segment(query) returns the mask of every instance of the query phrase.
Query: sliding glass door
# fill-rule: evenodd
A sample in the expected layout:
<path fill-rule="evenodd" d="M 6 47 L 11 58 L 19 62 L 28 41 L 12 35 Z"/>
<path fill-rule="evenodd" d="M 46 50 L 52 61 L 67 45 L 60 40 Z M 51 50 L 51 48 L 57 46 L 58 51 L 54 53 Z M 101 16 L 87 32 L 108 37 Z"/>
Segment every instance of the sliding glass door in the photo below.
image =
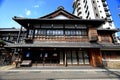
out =
<path fill-rule="evenodd" d="M 80 65 L 89 64 L 89 55 L 87 51 L 79 51 L 75 50 L 77 51 L 73 50 L 69 50 L 69 52 L 68 50 L 66 55 L 67 63 L 68 65 L 72 64 L 70 65 L 76 65 L 74 64 Z"/>

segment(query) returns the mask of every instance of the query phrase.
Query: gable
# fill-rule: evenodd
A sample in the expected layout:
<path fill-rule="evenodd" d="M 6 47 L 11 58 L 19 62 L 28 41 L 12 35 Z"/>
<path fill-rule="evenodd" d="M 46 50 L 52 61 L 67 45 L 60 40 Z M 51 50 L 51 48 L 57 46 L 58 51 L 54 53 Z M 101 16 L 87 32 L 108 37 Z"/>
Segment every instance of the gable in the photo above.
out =
<path fill-rule="evenodd" d="M 69 19 L 69 18 L 65 16 L 60 14 L 61 15 L 58 15 L 52 18 L 53 19 Z"/>
<path fill-rule="evenodd" d="M 63 9 L 65 8 L 58 8 L 57 10 L 49 14 L 39 18 L 40 19 L 80 19 L 80 18 L 70 13 L 65 10 Z"/>

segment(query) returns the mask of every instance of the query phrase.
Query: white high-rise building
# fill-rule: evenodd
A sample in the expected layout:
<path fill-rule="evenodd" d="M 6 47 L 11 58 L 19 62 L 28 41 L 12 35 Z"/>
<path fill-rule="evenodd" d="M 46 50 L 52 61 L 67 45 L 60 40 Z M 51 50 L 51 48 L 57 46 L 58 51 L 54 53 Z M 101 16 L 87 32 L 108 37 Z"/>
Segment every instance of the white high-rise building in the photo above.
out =
<path fill-rule="evenodd" d="M 81 19 L 106 19 L 106 21 L 104 25 L 101 27 L 105 28 L 109 28 L 112 29 L 116 27 L 114 26 L 112 18 L 107 4 L 106 0 L 74 0 L 73 5 L 73 10 L 74 8 L 73 13 L 75 15 L 81 17 Z"/>
<path fill-rule="evenodd" d="M 82 19 L 105 19 L 106 20 L 105 23 L 106 24 L 104 24 L 100 27 L 98 28 L 105 29 L 115 29 L 115 24 L 114 26 L 113 20 L 111 16 L 111 14 L 107 4 L 106 0 L 74 0 L 73 3 L 73 14 L 81 18 Z M 120 42 L 117 37 L 117 33 L 116 35 L 115 33 L 113 37 L 115 38 L 115 42 L 116 42 L 120 43 Z"/>

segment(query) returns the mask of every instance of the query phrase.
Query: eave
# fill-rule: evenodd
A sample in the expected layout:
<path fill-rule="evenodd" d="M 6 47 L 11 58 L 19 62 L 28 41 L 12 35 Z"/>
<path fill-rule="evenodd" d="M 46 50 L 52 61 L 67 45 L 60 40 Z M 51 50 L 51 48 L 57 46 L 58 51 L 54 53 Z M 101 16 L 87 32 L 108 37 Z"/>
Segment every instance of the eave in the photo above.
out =
<path fill-rule="evenodd" d="M 94 43 L 84 42 L 35 42 L 31 44 L 18 44 L 20 43 L 16 44 L 8 44 L 4 47 L 8 48 L 6 47 L 11 48 L 37 48 L 38 47 L 45 48 L 49 47 L 50 48 L 100 48 L 100 46 Z"/>
<path fill-rule="evenodd" d="M 23 18 L 19 18 L 15 17 L 15 18 L 12 19 L 14 20 L 24 27 L 26 28 L 30 28 L 28 26 L 28 24 L 34 25 L 35 24 L 81 24 L 92 25 L 96 25 L 92 27 L 97 27 L 104 23 L 106 21 L 102 19 L 94 19 L 90 20 L 82 19 L 33 19 Z"/>
<path fill-rule="evenodd" d="M 114 33 L 119 32 L 120 30 L 116 29 L 97 29 L 97 31 L 101 32 Z"/>

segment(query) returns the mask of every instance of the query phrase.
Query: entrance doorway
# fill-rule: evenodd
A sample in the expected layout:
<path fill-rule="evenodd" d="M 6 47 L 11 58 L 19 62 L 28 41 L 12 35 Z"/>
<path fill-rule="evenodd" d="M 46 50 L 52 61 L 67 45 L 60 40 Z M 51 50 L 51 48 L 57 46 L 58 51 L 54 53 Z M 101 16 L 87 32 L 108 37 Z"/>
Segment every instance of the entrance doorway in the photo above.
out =
<path fill-rule="evenodd" d="M 42 52 L 38 55 L 40 55 L 39 62 L 45 64 L 59 64 L 59 54 L 56 52 L 51 51 L 49 52 Z"/>
<path fill-rule="evenodd" d="M 43 64 L 43 66 L 47 66 L 48 64 L 48 66 L 52 65 L 50 66 L 55 65 L 59 65 L 64 66 L 69 65 L 67 66 L 72 65 L 74 65 L 72 66 L 77 65 L 83 65 L 90 64 L 90 59 L 89 54 L 87 50 L 83 50 L 73 49 L 74 50 L 65 49 L 67 50 L 63 49 L 65 50 L 61 49 L 52 50 L 50 49 L 51 50 L 46 49 L 45 51 L 45 49 L 43 50 L 33 49 L 29 51 L 26 51 L 26 55 L 24 59 L 32 60 L 33 65 L 34 64 L 37 64 L 38 66 L 38 64 L 42 66 Z"/>
<path fill-rule="evenodd" d="M 71 50 L 67 51 L 66 55 L 66 59 L 67 65 L 83 65 L 90 64 L 89 57 L 89 55 L 87 51 L 69 51 Z"/>
<path fill-rule="evenodd" d="M 32 52 L 33 59 L 32 57 L 33 64 L 34 63 L 36 63 L 42 65 L 53 65 L 61 63 L 59 62 L 59 58 L 60 56 L 59 51 L 53 50 L 47 50 L 49 51 L 45 50 L 47 51 L 38 51 L 34 52 L 36 51 Z"/>

